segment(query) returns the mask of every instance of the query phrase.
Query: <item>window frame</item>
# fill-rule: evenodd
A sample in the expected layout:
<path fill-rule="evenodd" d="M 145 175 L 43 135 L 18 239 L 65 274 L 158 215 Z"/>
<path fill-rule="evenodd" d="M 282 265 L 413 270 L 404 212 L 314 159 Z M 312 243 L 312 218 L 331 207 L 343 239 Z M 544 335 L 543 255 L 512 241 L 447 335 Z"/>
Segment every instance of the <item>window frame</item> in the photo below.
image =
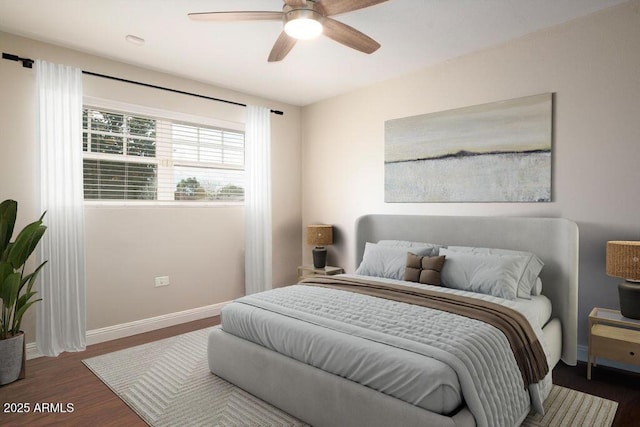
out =
<path fill-rule="evenodd" d="M 166 125 L 169 121 L 175 124 L 200 127 L 209 127 L 234 132 L 245 133 L 245 123 L 231 121 L 215 118 L 179 112 L 84 95 L 83 100 L 83 110 L 87 108 L 100 109 L 128 115 L 147 117 L 159 120 Z M 198 200 L 159 200 L 161 192 L 160 186 L 158 186 L 155 200 L 132 200 L 94 199 L 84 200 L 85 206 L 96 207 L 211 207 L 244 206 L 245 201 L 211 200 L 202 201 Z M 184 161 L 174 161 L 171 157 L 171 152 L 162 152 L 161 144 L 156 143 L 156 157 L 132 156 L 126 156 L 126 162 L 156 164 L 156 173 L 158 177 L 175 166 L 180 166 L 189 163 Z M 123 162 L 123 156 L 119 154 L 95 153 L 85 156 L 88 152 L 82 151 L 82 159 L 96 159 Z M 225 169 L 246 171 L 244 162 L 242 168 L 222 167 L 217 169 Z M 162 137 L 156 131 L 156 141 Z M 170 148 L 170 144 L 164 144 L 164 148 Z"/>

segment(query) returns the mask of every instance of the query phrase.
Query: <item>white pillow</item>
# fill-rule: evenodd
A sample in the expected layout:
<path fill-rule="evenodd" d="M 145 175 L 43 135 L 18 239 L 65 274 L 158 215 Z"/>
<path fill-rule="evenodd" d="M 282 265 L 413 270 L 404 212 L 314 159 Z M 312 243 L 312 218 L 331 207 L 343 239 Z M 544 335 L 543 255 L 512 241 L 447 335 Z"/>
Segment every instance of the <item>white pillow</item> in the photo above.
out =
<path fill-rule="evenodd" d="M 401 280 L 403 280 L 406 265 L 407 253 L 410 252 L 419 256 L 430 256 L 434 248 L 430 247 L 411 247 L 413 248 L 387 246 L 366 242 L 363 260 L 355 272 L 355 274 Z"/>
<path fill-rule="evenodd" d="M 409 248 L 422 247 L 428 247 L 433 248 L 432 255 L 427 256 L 438 256 L 438 249 L 445 246 L 437 244 L 421 242 L 410 241 L 400 240 L 379 240 L 377 244 L 384 246 L 399 247 Z"/>
<path fill-rule="evenodd" d="M 467 247 L 461 246 L 449 246 L 448 249 L 454 252 L 468 252 L 477 254 L 496 255 L 511 255 L 524 257 L 526 261 L 524 268 L 518 282 L 518 290 L 517 295 L 519 298 L 530 299 L 530 295 L 540 295 L 542 286 L 540 282 L 539 287 L 537 281 L 544 264 L 535 254 L 529 252 L 492 248 Z"/>
<path fill-rule="evenodd" d="M 453 251 L 444 248 L 440 250 L 440 254 L 447 257 L 441 273 L 442 284 L 447 287 L 491 295 L 511 300 L 516 300 L 518 293 L 518 283 L 528 262 L 528 258 L 517 255 L 491 254 L 482 254 L 469 251 Z"/>
<path fill-rule="evenodd" d="M 536 296 L 538 296 L 542 294 L 542 282 L 540 277 L 538 277 L 534 286 L 534 288 L 532 288 L 531 295 Z"/>

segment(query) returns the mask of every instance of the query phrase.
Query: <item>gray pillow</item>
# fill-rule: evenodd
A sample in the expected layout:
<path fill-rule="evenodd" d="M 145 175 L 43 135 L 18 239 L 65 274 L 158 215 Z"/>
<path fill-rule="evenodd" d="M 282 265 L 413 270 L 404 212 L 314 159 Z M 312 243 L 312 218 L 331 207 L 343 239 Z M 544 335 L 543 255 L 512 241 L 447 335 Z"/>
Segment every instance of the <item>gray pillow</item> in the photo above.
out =
<path fill-rule="evenodd" d="M 536 280 L 535 286 L 532 288 L 531 295 L 538 296 L 542 294 L 542 282 L 540 277 L 539 276 Z"/>
<path fill-rule="evenodd" d="M 519 298 L 530 299 L 531 295 L 540 295 L 542 286 L 538 282 L 538 278 L 544 264 L 536 255 L 530 252 L 493 248 L 468 247 L 460 246 L 449 246 L 448 250 L 455 252 L 468 252 L 477 254 L 496 255 L 508 255 L 524 257 L 525 261 L 524 267 L 518 280 L 518 290 L 517 295 Z"/>
<path fill-rule="evenodd" d="M 491 295 L 512 300 L 516 299 L 518 294 L 518 284 L 529 259 L 518 255 L 492 254 L 483 254 L 466 251 L 457 252 L 446 249 L 440 249 L 440 255 L 446 256 L 446 262 L 443 267 L 441 276 L 443 285 L 447 287 Z"/>
<path fill-rule="evenodd" d="M 399 247 L 387 246 L 366 242 L 365 249 L 362 262 L 354 273 L 361 275 L 394 279 L 399 280 L 403 280 L 408 249 L 407 247 Z M 434 248 L 430 247 L 415 247 L 410 249 L 409 252 L 422 256 L 427 255 L 431 256 Z"/>
<path fill-rule="evenodd" d="M 407 248 L 424 247 L 428 247 L 432 248 L 432 256 L 438 256 L 438 249 L 446 246 L 432 243 L 410 241 L 402 240 L 379 240 L 377 244 L 384 246 L 401 247 Z"/>

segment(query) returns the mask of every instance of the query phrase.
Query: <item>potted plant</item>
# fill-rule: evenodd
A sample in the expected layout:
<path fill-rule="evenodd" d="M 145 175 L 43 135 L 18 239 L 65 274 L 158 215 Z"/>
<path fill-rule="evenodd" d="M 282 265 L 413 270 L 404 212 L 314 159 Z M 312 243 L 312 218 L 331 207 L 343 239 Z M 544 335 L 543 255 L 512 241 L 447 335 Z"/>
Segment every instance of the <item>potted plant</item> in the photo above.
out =
<path fill-rule="evenodd" d="M 13 200 L 6 200 L 0 204 L 0 297 L 1 301 L 0 324 L 0 385 L 8 384 L 19 378 L 24 364 L 24 334 L 20 328 L 22 318 L 28 308 L 41 299 L 33 299 L 36 294 L 32 289 L 34 285 L 38 274 L 47 261 L 42 263 L 31 273 L 27 273 L 25 266 L 27 260 L 36 248 L 46 229 L 42 222 L 45 213 L 36 221 L 24 227 L 18 234 L 12 243 L 11 239 L 14 229 L 17 213 L 17 202 Z"/>

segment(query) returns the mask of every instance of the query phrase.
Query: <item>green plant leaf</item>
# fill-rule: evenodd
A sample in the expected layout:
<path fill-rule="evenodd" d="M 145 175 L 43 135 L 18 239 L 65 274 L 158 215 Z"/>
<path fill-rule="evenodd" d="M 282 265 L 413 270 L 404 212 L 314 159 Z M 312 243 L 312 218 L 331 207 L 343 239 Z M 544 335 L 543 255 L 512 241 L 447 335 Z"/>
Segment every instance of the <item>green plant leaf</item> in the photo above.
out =
<path fill-rule="evenodd" d="M 0 299 L 2 299 L 2 304 L 0 312 L 0 339 L 4 339 L 8 337 L 9 331 L 9 324 L 12 311 L 13 313 L 12 295 L 14 294 L 13 283 L 11 277 L 15 276 L 19 276 L 19 274 L 15 272 L 10 264 L 6 262 L 0 262 Z"/>
<path fill-rule="evenodd" d="M 17 202 L 13 200 L 4 200 L 0 205 L 0 255 L 4 252 L 12 236 L 15 224 L 17 213 Z"/>
<path fill-rule="evenodd" d="M 4 252 L 0 253 L 0 261 L 8 261 L 9 255 L 11 252 L 13 245 L 14 247 L 14 242 L 9 242 L 7 246 L 5 248 Z"/>
<path fill-rule="evenodd" d="M 2 289 L 3 284 L 5 280 L 10 274 L 14 273 L 14 270 L 12 266 L 8 262 L 4 262 L 0 261 L 0 289 Z M 2 294 L 2 291 L 0 291 L 0 298 Z"/>
<path fill-rule="evenodd" d="M 46 226 L 42 225 L 41 221 L 36 221 L 26 226 L 18 235 L 13 243 L 8 256 L 8 261 L 17 269 L 21 268 L 35 249 L 46 230 Z"/>
<path fill-rule="evenodd" d="M 35 282 L 40 271 L 48 261 L 45 260 L 45 261 L 40 264 L 33 272 L 23 277 L 19 292 L 22 291 L 23 287 L 28 283 L 27 287 L 26 292 L 31 292 L 31 290 Z"/>
<path fill-rule="evenodd" d="M 19 287 L 21 282 L 19 273 L 15 272 L 10 274 L 6 276 L 2 284 L 0 292 L 0 297 L 3 301 L 3 308 L 5 307 L 12 308 L 16 302 Z"/>
<path fill-rule="evenodd" d="M 11 329 L 11 333 L 15 335 L 15 334 L 19 333 L 21 321 L 22 318 L 27 309 L 36 302 L 41 301 L 41 299 L 37 299 L 29 302 L 22 306 L 15 314 L 13 319 L 13 323 Z"/>
<path fill-rule="evenodd" d="M 25 275 L 25 264 L 35 249 L 45 232 L 47 227 L 43 225 L 42 221 L 46 212 L 42 214 L 39 220 L 28 225 L 21 230 L 13 242 L 11 240 L 14 230 L 17 211 L 17 202 L 9 200 L 0 203 L 0 297 L 1 301 L 0 318 L 0 339 L 4 339 L 19 332 L 22 317 L 29 307 L 41 299 L 33 300 L 36 294 L 32 288 L 41 269 L 45 266 L 46 261 L 39 265 L 33 272 Z M 26 285 L 26 292 L 22 292 Z"/>
<path fill-rule="evenodd" d="M 22 294 L 23 295 L 19 295 L 15 305 L 17 310 L 20 310 L 33 296 L 37 294 L 37 292 L 33 291 Z"/>

